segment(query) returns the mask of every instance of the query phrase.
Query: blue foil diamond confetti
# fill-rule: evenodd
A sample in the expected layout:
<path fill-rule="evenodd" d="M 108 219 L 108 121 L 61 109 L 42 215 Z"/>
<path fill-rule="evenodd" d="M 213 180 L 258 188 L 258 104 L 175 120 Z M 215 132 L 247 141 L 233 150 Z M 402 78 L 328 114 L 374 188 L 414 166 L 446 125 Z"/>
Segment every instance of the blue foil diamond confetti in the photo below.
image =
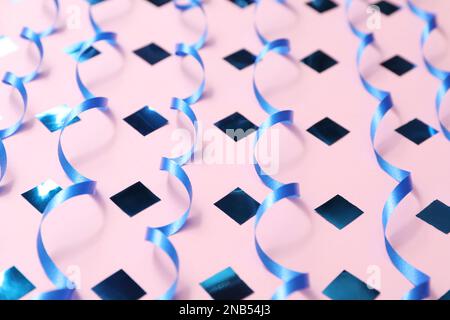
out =
<path fill-rule="evenodd" d="M 301 61 L 305 64 L 319 73 L 321 73 L 328 69 L 337 64 L 337 61 L 322 51 L 318 50 L 313 53 L 302 59 Z"/>
<path fill-rule="evenodd" d="M 98 284 L 91 289 L 102 299 L 105 300 L 137 300 L 144 296 L 146 293 L 126 272 L 121 269 Z"/>
<path fill-rule="evenodd" d="M 254 3 L 256 1 L 254 0 L 229 0 L 233 3 L 241 8 L 244 8 Z"/>
<path fill-rule="evenodd" d="M 147 62 L 152 65 L 156 64 L 157 63 L 170 56 L 170 53 L 169 53 L 159 46 L 154 43 L 152 43 L 148 45 L 139 49 L 135 50 L 134 53 Z"/>
<path fill-rule="evenodd" d="M 146 0 L 149 2 L 158 7 L 159 7 L 172 1 L 173 0 Z"/>
<path fill-rule="evenodd" d="M 123 119 L 126 122 L 144 136 L 145 136 L 162 127 L 168 123 L 167 119 L 166 119 L 154 110 L 146 106 Z"/>
<path fill-rule="evenodd" d="M 58 192 L 63 189 L 53 181 L 49 179 L 34 188 L 30 189 L 21 195 L 34 207 L 41 213 L 43 213 L 48 203 Z"/>
<path fill-rule="evenodd" d="M 200 283 L 203 288 L 213 299 L 218 300 L 240 300 L 245 298 L 252 294 L 253 290 L 237 275 L 231 267 L 229 267 Z"/>
<path fill-rule="evenodd" d="M 71 113 L 72 109 L 66 105 L 61 105 L 44 112 L 40 113 L 35 116 L 50 132 L 58 131 L 57 130 L 61 129 L 67 116 Z M 69 124 L 69 125 L 80 121 L 80 117 L 75 117 Z"/>
<path fill-rule="evenodd" d="M 327 11 L 337 7 L 337 4 L 334 2 L 330 0 L 314 0 L 307 2 L 308 7 L 309 6 L 315 10 L 320 13 L 323 13 Z"/>
<path fill-rule="evenodd" d="M 82 49 L 84 42 L 80 42 L 66 48 L 64 51 L 68 54 L 75 60 L 79 59 L 79 62 L 82 63 L 93 58 L 94 57 L 102 53 L 95 48 L 91 46 L 79 57 L 80 50 Z"/>
<path fill-rule="evenodd" d="M 388 16 L 399 10 L 400 8 L 396 5 L 390 2 L 386 1 L 379 1 L 375 3 L 372 4 L 380 8 L 380 13 L 381 11 L 384 15 Z"/>
<path fill-rule="evenodd" d="M 429 138 L 433 136 L 438 133 L 438 131 L 417 119 L 414 119 L 399 128 L 398 127 L 395 131 L 399 133 L 411 141 L 418 145 L 425 141 Z"/>
<path fill-rule="evenodd" d="M 332 120 L 330 118 L 326 117 L 307 129 L 307 131 L 328 145 L 332 145 L 339 140 L 349 133 L 349 131 Z"/>
<path fill-rule="evenodd" d="M 231 192 L 227 195 L 215 203 L 215 207 L 216 206 L 235 221 L 240 224 L 244 223 L 256 214 L 256 212 L 260 204 L 240 188 L 236 188 Z"/>
<path fill-rule="evenodd" d="M 131 217 L 135 215 L 156 203 L 161 200 L 143 184 L 141 182 L 137 182 L 118 193 L 114 195 L 110 198 L 121 210 Z"/>
<path fill-rule="evenodd" d="M 316 212 L 339 229 L 342 229 L 364 213 L 364 212 L 348 201 L 340 195 L 336 195 L 336 196 L 326 202 L 320 206 L 315 209 Z"/>
<path fill-rule="evenodd" d="M 12 267 L 8 269 L 0 272 L 0 300 L 17 300 L 21 298 L 36 288 L 16 267 Z"/>
<path fill-rule="evenodd" d="M 379 295 L 379 291 L 375 289 L 369 287 L 362 281 L 350 273 L 344 270 L 327 286 L 323 292 L 328 297 L 333 300 L 373 300 Z"/>
<path fill-rule="evenodd" d="M 434 201 L 421 211 L 417 215 L 417 217 L 424 221 L 433 226 L 437 229 L 446 234 L 450 234 L 450 207 L 438 200 L 434 200 Z"/>
<path fill-rule="evenodd" d="M 444 295 L 439 298 L 439 300 L 450 300 L 450 290 L 448 291 L 444 294 Z"/>
<path fill-rule="evenodd" d="M 256 57 L 251 53 L 244 49 L 242 49 L 226 57 L 223 59 L 232 65 L 239 70 L 241 70 L 251 65 L 255 62 Z"/>
<path fill-rule="evenodd" d="M 87 0 L 88 3 L 92 5 L 97 5 L 95 4 L 101 3 L 107 0 Z"/>
<path fill-rule="evenodd" d="M 221 130 L 228 136 L 236 142 L 246 137 L 257 130 L 259 128 L 255 125 L 245 117 L 239 113 L 235 112 L 229 116 L 215 123 L 215 126 Z"/>
<path fill-rule="evenodd" d="M 381 63 L 382 66 L 399 76 L 401 76 L 408 72 L 414 68 L 415 68 L 415 65 L 398 55 L 395 56 Z"/>

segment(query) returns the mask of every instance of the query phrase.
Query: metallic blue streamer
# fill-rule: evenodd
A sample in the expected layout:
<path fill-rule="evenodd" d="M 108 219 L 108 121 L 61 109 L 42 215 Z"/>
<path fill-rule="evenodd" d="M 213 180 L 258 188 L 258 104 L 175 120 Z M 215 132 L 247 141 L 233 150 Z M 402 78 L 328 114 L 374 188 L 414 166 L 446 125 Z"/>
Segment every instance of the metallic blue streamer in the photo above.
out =
<path fill-rule="evenodd" d="M 61 140 L 64 131 L 69 124 L 83 112 L 93 109 L 98 109 L 103 111 L 107 109 L 108 102 L 107 98 L 94 96 L 84 84 L 80 77 L 79 70 L 80 57 L 95 43 L 103 41 L 116 46 L 116 41 L 117 35 L 112 32 L 103 32 L 99 31 L 90 39 L 84 42 L 78 54 L 76 66 L 76 76 L 77 84 L 85 100 L 71 111 L 71 112 L 65 119 L 60 131 L 58 146 L 58 156 L 61 166 L 66 174 L 73 183 L 72 185 L 60 191 L 50 200 L 45 209 L 38 230 L 37 245 L 37 249 L 40 262 L 48 278 L 54 285 L 56 289 L 51 291 L 42 293 L 35 298 L 41 300 L 49 299 L 54 300 L 65 300 L 74 298 L 75 289 L 73 284 L 56 265 L 46 250 L 42 237 L 42 225 L 48 214 L 60 205 L 70 199 L 84 195 L 94 195 L 96 191 L 96 181 L 90 179 L 84 176 L 76 170 L 66 157 L 63 150 Z"/>
<path fill-rule="evenodd" d="M 366 33 L 359 30 L 348 20 L 348 23 L 353 33 L 361 40 L 357 52 L 357 57 L 356 61 L 359 77 L 366 91 L 376 98 L 379 102 L 371 121 L 370 132 L 371 143 L 378 163 L 381 168 L 385 172 L 399 183 L 390 194 L 383 208 L 382 217 L 383 230 L 385 246 L 389 257 L 391 261 L 397 269 L 403 275 L 415 286 L 402 297 L 406 300 L 414 300 L 427 298 L 429 295 L 429 286 L 430 280 L 429 276 L 417 269 L 402 258 L 392 246 L 387 238 L 386 231 L 388 223 L 395 209 L 398 205 L 413 189 L 410 172 L 399 168 L 389 163 L 380 155 L 375 147 L 375 138 L 378 127 L 383 117 L 393 106 L 392 98 L 390 93 L 372 86 L 363 76 L 360 70 L 360 63 L 365 48 L 374 42 L 374 37 L 372 33 Z M 346 0 L 345 7 L 347 16 L 353 0 Z"/>
<path fill-rule="evenodd" d="M 446 138 L 450 141 L 450 132 L 441 121 L 440 116 L 441 103 L 446 93 L 450 87 L 450 72 L 438 68 L 432 65 L 426 57 L 424 53 L 424 46 L 432 31 L 438 28 L 437 19 L 435 14 L 426 11 L 420 8 L 414 4 L 411 0 L 407 0 L 407 4 L 409 8 L 412 12 L 426 23 L 420 38 L 420 48 L 422 57 L 425 65 L 428 71 L 435 77 L 441 81 L 441 84 L 438 90 L 435 101 L 435 107 L 440 127 Z"/>
<path fill-rule="evenodd" d="M 54 20 L 50 27 L 39 33 L 33 31 L 27 27 L 23 28 L 20 36 L 25 39 L 30 41 L 38 48 L 39 60 L 37 66 L 31 73 L 21 77 L 19 77 L 10 72 L 6 72 L 3 78 L 3 83 L 9 85 L 18 91 L 22 99 L 23 109 L 18 121 L 11 126 L 7 128 L 0 130 L 0 181 L 2 180 L 6 172 L 7 166 L 7 155 L 3 140 L 4 139 L 16 133 L 22 125 L 27 109 L 27 93 L 24 84 L 30 82 L 38 77 L 39 73 L 44 57 L 44 51 L 41 39 L 56 32 L 56 25 L 58 20 L 60 8 L 59 0 L 54 0 L 55 12 Z"/>
<path fill-rule="evenodd" d="M 93 11 L 92 8 L 94 4 L 90 3 L 89 2 L 88 14 L 90 23 L 96 35 L 103 33 L 105 33 L 98 23 L 96 21 L 93 15 Z M 109 44 L 113 46 L 117 46 L 117 42 L 115 37 L 113 37 L 111 38 L 106 40 Z"/>
<path fill-rule="evenodd" d="M 300 198 L 299 187 L 298 183 L 290 183 L 284 184 L 274 179 L 264 172 L 258 163 L 254 152 L 253 157 L 254 167 L 258 176 L 265 185 L 273 191 L 266 197 L 257 210 L 254 228 L 254 239 L 257 253 L 261 261 L 268 271 L 283 281 L 282 285 L 278 287 L 272 297 L 272 299 L 284 299 L 294 292 L 302 290 L 309 287 L 309 275 L 306 273 L 298 272 L 287 268 L 273 260 L 262 248 L 259 243 L 256 234 L 258 225 L 262 217 L 271 206 L 284 199 L 295 198 Z M 284 56 L 289 54 L 290 50 L 289 40 L 285 39 L 279 39 L 271 41 L 267 40 L 260 32 L 255 22 L 256 34 L 264 47 L 255 59 L 252 84 L 255 96 L 260 106 L 269 116 L 257 130 L 254 145 L 255 149 L 260 137 L 265 133 L 265 131 L 278 123 L 282 123 L 289 126 L 293 125 L 293 110 L 279 110 L 271 105 L 263 96 L 257 86 L 255 76 L 257 66 L 269 52 L 274 52 Z M 255 13 L 256 14 L 261 0 L 256 0 Z M 286 0 L 276 0 L 279 4 L 284 4 Z"/>
<path fill-rule="evenodd" d="M 198 130 L 197 119 L 190 105 L 195 103 L 202 97 L 205 87 L 205 69 L 203 61 L 198 52 L 204 45 L 207 39 L 208 29 L 205 23 L 205 28 L 200 37 L 195 43 L 191 44 L 180 43 L 176 45 L 175 54 L 180 57 L 185 57 L 190 56 L 195 59 L 202 69 L 202 80 L 199 86 L 193 94 L 183 99 L 176 97 L 172 99 L 171 105 L 171 109 L 178 110 L 188 117 L 194 128 L 194 142 L 189 151 L 179 157 L 173 158 L 162 157 L 160 169 L 167 172 L 178 179 L 181 182 L 188 194 L 189 200 L 188 207 L 181 217 L 166 225 L 159 227 L 147 227 L 146 240 L 156 245 L 166 253 L 174 265 L 176 274 L 175 278 L 170 287 L 157 299 L 164 300 L 169 300 L 174 297 L 178 283 L 180 266 L 177 251 L 169 239 L 169 237 L 182 229 L 188 219 L 192 204 L 193 194 L 191 183 L 189 178 L 182 167 L 191 159 L 194 153 L 197 143 Z M 182 4 L 179 0 L 174 0 L 175 7 L 182 12 L 196 8 L 200 9 L 206 20 L 206 14 L 201 1 L 197 0 L 192 0 Z"/>

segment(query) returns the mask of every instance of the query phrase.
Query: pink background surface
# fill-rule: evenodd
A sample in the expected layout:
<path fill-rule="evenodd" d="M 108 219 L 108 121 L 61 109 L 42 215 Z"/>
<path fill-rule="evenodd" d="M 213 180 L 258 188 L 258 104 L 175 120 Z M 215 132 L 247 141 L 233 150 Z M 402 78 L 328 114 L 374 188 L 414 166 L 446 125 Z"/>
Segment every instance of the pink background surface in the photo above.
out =
<path fill-rule="evenodd" d="M 112 0 L 94 7 L 94 15 L 104 30 L 117 32 L 124 51 L 123 57 L 106 45 L 97 46 L 103 54 L 81 65 L 82 76 L 93 93 L 110 98 L 111 118 L 94 109 L 81 115 L 81 121 L 67 128 L 63 141 L 66 153 L 78 170 L 98 182 L 98 198 L 80 197 L 63 204 L 50 215 L 43 228 L 45 245 L 62 270 L 73 264 L 81 269 L 81 298 L 99 299 L 90 288 L 122 267 L 148 293 L 143 299 L 152 299 L 162 294 L 173 279 L 174 271 L 167 257 L 144 239 L 146 226 L 157 226 L 172 221 L 186 209 L 188 199 L 181 185 L 158 169 L 161 156 L 171 156 L 171 134 L 178 126 L 191 127 L 186 120 L 168 107 L 172 96 L 184 97 L 195 89 L 202 75 L 195 61 L 171 56 L 152 67 L 132 52 L 153 41 L 171 53 L 176 42 L 195 40 L 202 28 L 202 20 L 198 12 L 182 14 L 170 4 L 158 8 L 142 0 Z M 281 140 L 279 181 L 300 183 L 302 198 L 299 202 L 283 201 L 271 209 L 260 224 L 258 235 L 263 246 L 272 257 L 289 268 L 310 273 L 311 288 L 291 298 L 328 299 L 321 292 L 344 268 L 365 282 L 368 278 L 367 267 L 377 265 L 381 271 L 380 299 L 399 299 L 411 286 L 390 263 L 384 247 L 381 220 L 381 208 L 396 182 L 378 168 L 369 140 L 369 122 L 378 102 L 366 93 L 359 81 L 355 66 L 355 58 L 358 41 L 348 29 L 342 0 L 338 8 L 320 15 L 300 1 L 289 1 L 292 11 L 264 0 L 257 20 L 262 32 L 270 38 L 286 37 L 291 40 L 293 57 L 298 61 L 319 48 L 337 60 L 338 64 L 321 74 L 300 63 L 294 64 L 276 55 L 269 55 L 258 69 L 257 78 L 264 95 L 276 106 L 288 106 L 295 111 L 295 130 L 279 126 Z M 431 276 L 432 298 L 438 298 L 450 289 L 450 278 L 446 275 L 450 265 L 450 237 L 414 216 L 436 198 L 450 205 L 450 145 L 440 133 L 418 146 L 393 130 L 416 117 L 438 130 L 433 101 L 439 84 L 425 69 L 419 52 L 419 39 L 424 23 L 405 8 L 388 17 L 382 15 L 382 28 L 375 33 L 380 50 L 368 49 L 363 61 L 364 72 L 373 84 L 392 92 L 396 110 L 388 114 L 380 127 L 376 145 L 388 161 L 412 172 L 415 190 L 399 206 L 389 226 L 389 238 L 404 258 Z M 74 5 L 81 7 L 82 21 L 80 29 L 67 29 L 44 39 L 46 76 L 27 85 L 30 103 L 25 126 L 19 133 L 5 141 L 10 166 L 0 189 L 0 270 L 16 265 L 36 287 L 25 299 L 53 288 L 40 266 L 36 250 L 36 236 L 41 214 L 22 198 L 21 194 L 49 178 L 64 187 L 70 184 L 59 164 L 57 156 L 57 132 L 51 133 L 33 116 L 63 103 L 73 107 L 83 100 L 75 83 L 75 62 L 63 49 L 94 34 L 87 20 L 87 5 L 82 0 L 63 0 L 61 12 L 66 20 L 68 7 Z M 253 218 L 240 226 L 213 205 L 238 185 L 260 203 L 269 192 L 258 179 L 251 165 L 223 165 L 187 164 L 186 169 L 194 188 L 192 215 L 185 229 L 172 237 L 182 263 L 177 299 L 211 299 L 198 283 L 229 266 L 255 291 L 248 299 L 267 299 L 281 282 L 266 271 L 257 257 L 253 241 Z M 206 65 L 206 97 L 192 107 L 205 128 L 213 128 L 215 122 L 237 110 L 257 125 L 267 117 L 256 102 L 251 87 L 252 67 L 239 71 L 222 59 L 243 47 L 256 54 L 261 48 L 253 29 L 253 6 L 242 9 L 225 0 L 211 0 L 205 4 L 211 39 L 201 53 Z M 18 36 L 23 25 L 42 30 L 51 21 L 52 9 L 50 1 L 22 1 L 17 4 L 4 0 L 0 2 L 0 33 L 12 38 L 19 50 L 0 59 L 0 75 L 9 70 L 23 75 L 36 65 L 35 48 Z M 434 33 L 426 47 L 427 54 L 436 65 L 450 70 L 447 35 L 450 31 L 450 3 L 444 0 L 414 1 L 425 9 L 437 12 L 443 33 Z M 108 197 L 140 180 L 162 200 L 132 218 L 123 213 Z M 342 231 L 337 229 L 313 210 L 336 194 L 340 194 L 365 212 Z M 169 120 L 168 125 L 144 138 L 121 119 L 148 104 Z M 305 130 L 327 115 L 351 132 L 333 146 L 327 146 Z M 6 85 L 0 85 L 1 128 L 9 125 L 17 118 L 20 102 Z M 418 66 L 400 78 L 378 64 L 398 53 Z M 364 25 L 366 5 L 357 1 L 351 12 L 352 19 Z M 448 96 L 443 107 L 443 118 L 449 121 Z M 253 134 L 236 145 L 252 143 Z M 237 144 L 226 139 L 232 148 Z"/>

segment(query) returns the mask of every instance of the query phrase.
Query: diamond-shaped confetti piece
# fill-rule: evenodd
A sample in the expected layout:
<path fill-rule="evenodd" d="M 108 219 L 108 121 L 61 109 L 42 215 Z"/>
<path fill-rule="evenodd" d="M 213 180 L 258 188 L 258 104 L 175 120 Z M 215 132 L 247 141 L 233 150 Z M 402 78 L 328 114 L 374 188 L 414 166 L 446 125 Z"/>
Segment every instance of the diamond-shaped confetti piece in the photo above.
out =
<path fill-rule="evenodd" d="M 156 203 L 161 200 L 145 186 L 141 182 L 137 182 L 118 193 L 114 195 L 110 198 L 121 210 L 131 217 L 135 215 Z"/>
<path fill-rule="evenodd" d="M 342 229 L 364 213 L 364 212 L 348 201 L 340 195 L 335 196 L 320 206 L 315 209 L 316 212 L 339 229 Z"/>
<path fill-rule="evenodd" d="M 149 2 L 158 7 L 159 7 L 172 1 L 170 0 L 146 0 Z"/>
<path fill-rule="evenodd" d="M 450 300 L 450 290 L 448 291 L 444 294 L 444 295 L 439 298 L 439 300 Z"/>
<path fill-rule="evenodd" d="M 419 213 L 418 212 L 417 217 L 424 221 L 433 226 L 442 232 L 446 234 L 450 233 L 450 207 L 438 200 L 434 200 L 432 203 L 425 208 Z"/>
<path fill-rule="evenodd" d="M 126 122 L 144 136 L 145 136 L 162 127 L 168 123 L 167 119 L 166 119 L 154 110 L 146 106 L 123 119 Z"/>
<path fill-rule="evenodd" d="M 325 12 L 334 8 L 338 5 L 334 2 L 330 0 L 314 0 L 307 2 L 308 7 L 309 6 L 318 12 L 321 13 Z"/>
<path fill-rule="evenodd" d="M 78 57 L 81 49 L 82 49 L 84 42 L 80 42 L 66 48 L 64 51 L 68 54 L 74 59 L 76 60 L 79 58 L 79 62 L 82 63 L 100 54 L 100 50 L 99 52 L 95 47 L 90 47 L 79 57 Z"/>
<path fill-rule="evenodd" d="M 415 65 L 398 55 L 395 55 L 395 56 L 381 63 L 382 66 L 399 76 L 401 76 L 416 67 L 415 66 Z"/>
<path fill-rule="evenodd" d="M 328 297 L 333 300 L 373 300 L 379 295 L 379 291 L 375 289 L 367 287 L 369 286 L 350 273 L 344 270 L 327 286 L 323 292 Z"/>
<path fill-rule="evenodd" d="M 302 62 L 319 73 L 321 73 L 326 70 L 337 64 L 337 61 L 322 51 L 318 50 L 306 57 L 301 60 Z"/>
<path fill-rule="evenodd" d="M 245 298 L 253 293 L 253 291 L 234 271 L 231 267 L 229 267 L 200 283 L 203 288 L 213 299 L 218 300 L 240 300 Z"/>
<path fill-rule="evenodd" d="M 12 267 L 8 269 L 0 272 L 0 300 L 18 300 L 31 291 L 35 289 L 35 287 L 16 267 Z"/>
<path fill-rule="evenodd" d="M 349 133 L 349 131 L 332 120 L 326 117 L 307 129 L 307 131 L 328 145 L 332 145 L 339 140 Z"/>
<path fill-rule="evenodd" d="M 252 133 L 259 128 L 237 111 L 229 116 L 215 123 L 215 126 L 221 130 L 228 136 L 236 142 L 244 138 Z"/>
<path fill-rule="evenodd" d="M 417 119 L 414 119 L 409 122 L 395 130 L 396 131 L 405 137 L 418 145 L 420 144 L 437 133 L 438 131 Z"/>
<path fill-rule="evenodd" d="M 71 113 L 72 109 L 66 105 L 61 105 L 47 111 L 37 114 L 36 117 L 51 133 L 60 129 L 61 129 L 67 116 Z M 80 117 L 75 117 L 69 124 L 69 125 L 80 121 Z"/>
<path fill-rule="evenodd" d="M 144 296 L 146 293 L 126 272 L 121 269 L 98 284 L 91 289 L 102 299 L 105 300 L 137 300 Z"/>
<path fill-rule="evenodd" d="M 104 0 L 87 0 L 88 3 L 92 5 L 96 5 L 97 4 L 106 1 Z"/>
<path fill-rule="evenodd" d="M 399 10 L 400 8 L 396 5 L 390 2 L 386 1 L 379 1 L 375 3 L 372 4 L 380 8 L 380 10 L 384 15 L 388 16 Z"/>
<path fill-rule="evenodd" d="M 14 52 L 18 49 L 18 46 L 8 37 L 0 35 L 0 58 L 5 56 Z"/>
<path fill-rule="evenodd" d="M 63 189 L 53 181 L 49 179 L 34 188 L 29 190 L 21 195 L 33 206 L 41 213 L 43 213 L 48 203 L 58 192 Z"/>
<path fill-rule="evenodd" d="M 227 195 L 215 203 L 216 206 L 235 221 L 240 224 L 244 223 L 255 215 L 258 208 L 260 204 L 240 188 L 236 188 L 231 192 Z"/>
<path fill-rule="evenodd" d="M 248 6 L 249 5 L 253 4 L 256 1 L 254 0 L 229 0 L 232 2 L 236 5 L 240 7 L 240 8 L 244 8 Z"/>
<path fill-rule="evenodd" d="M 226 57 L 223 59 L 232 65 L 239 70 L 241 70 L 251 65 L 255 62 L 256 57 L 250 52 L 245 49 L 242 49 Z"/>
<path fill-rule="evenodd" d="M 147 62 L 152 65 L 153 65 L 170 56 L 170 53 L 169 53 L 165 50 L 156 44 L 154 43 L 150 43 L 150 44 L 134 51 L 134 53 Z"/>

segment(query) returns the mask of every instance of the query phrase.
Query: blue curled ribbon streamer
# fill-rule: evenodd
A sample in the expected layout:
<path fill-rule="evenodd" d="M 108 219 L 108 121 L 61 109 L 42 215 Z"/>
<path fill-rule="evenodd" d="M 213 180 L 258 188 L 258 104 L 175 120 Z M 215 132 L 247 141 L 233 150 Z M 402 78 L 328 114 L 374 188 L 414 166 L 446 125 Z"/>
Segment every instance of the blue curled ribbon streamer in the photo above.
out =
<path fill-rule="evenodd" d="M 94 195 L 96 191 L 96 186 L 97 182 L 84 176 L 76 170 L 69 161 L 64 153 L 61 141 L 63 133 L 66 128 L 77 116 L 86 111 L 93 109 L 97 109 L 104 111 L 108 109 L 108 99 L 104 97 L 100 97 L 94 96 L 84 84 L 79 73 L 79 67 L 80 59 L 85 52 L 93 45 L 98 42 L 104 41 L 114 46 L 117 46 L 117 34 L 112 32 L 104 32 L 100 29 L 96 29 L 95 34 L 91 39 L 84 41 L 78 54 L 76 66 L 76 80 L 80 91 L 85 100 L 71 111 L 71 112 L 65 119 L 60 132 L 58 143 L 58 158 L 62 168 L 73 184 L 66 188 L 60 191 L 50 200 L 45 209 L 38 229 L 37 248 L 39 259 L 44 271 L 49 279 L 57 289 L 39 294 L 35 299 L 42 300 L 65 300 L 74 298 L 76 288 L 70 279 L 66 277 L 51 258 L 45 247 L 42 236 L 42 226 L 44 221 L 50 212 L 57 207 L 68 200 L 83 195 Z M 96 23 L 92 18 L 94 25 Z"/>
<path fill-rule="evenodd" d="M 100 26 L 96 21 L 93 15 L 93 11 L 92 8 L 93 4 L 91 3 L 89 3 L 88 11 L 89 19 L 91 25 L 95 33 L 95 34 L 99 34 L 104 33 L 103 29 Z M 113 37 L 107 40 L 106 40 L 110 45 L 114 46 L 118 45 L 117 44 L 116 38 L 113 38 Z"/>
<path fill-rule="evenodd" d="M 175 267 L 176 275 L 174 280 L 170 286 L 158 299 L 161 300 L 169 300 L 173 298 L 175 294 L 179 278 L 179 272 L 180 266 L 177 252 L 169 237 L 182 229 L 188 219 L 192 204 L 193 192 L 190 180 L 188 176 L 182 167 L 192 158 L 197 144 L 198 128 L 197 119 L 191 105 L 196 103 L 202 97 L 205 87 L 205 67 L 202 59 L 198 52 L 204 45 L 206 41 L 208 33 L 207 23 L 200 37 L 195 43 L 191 44 L 180 43 L 176 45 L 175 54 L 180 57 L 185 57 L 189 56 L 195 59 L 202 69 L 202 80 L 199 86 L 192 95 L 182 99 L 174 97 L 171 102 L 171 109 L 178 110 L 188 117 L 194 128 L 194 142 L 190 149 L 183 155 L 173 158 L 169 158 L 163 157 L 160 165 L 160 170 L 166 171 L 171 175 L 175 177 L 181 182 L 188 194 L 189 200 L 188 208 L 185 211 L 178 219 L 166 225 L 158 227 L 148 227 L 145 239 L 163 250 L 171 260 Z M 182 3 L 178 0 L 174 0 L 175 7 L 182 12 L 196 8 L 200 9 L 206 21 L 206 13 L 200 0 L 191 0 L 187 3 Z"/>
<path fill-rule="evenodd" d="M 268 209 L 278 202 L 284 199 L 300 198 L 299 187 L 298 183 L 282 183 L 276 180 L 263 171 L 257 160 L 254 152 L 253 157 L 254 167 L 258 176 L 265 185 L 273 191 L 263 200 L 256 213 L 254 228 L 254 239 L 257 253 L 261 261 L 268 271 L 283 281 L 283 284 L 277 288 L 271 299 L 277 300 L 286 298 L 294 292 L 302 290 L 309 287 L 309 277 L 308 273 L 303 273 L 289 269 L 274 261 L 262 248 L 258 241 L 256 234 L 258 225 L 261 219 Z M 263 96 L 258 88 L 255 77 L 257 66 L 270 51 L 284 56 L 289 54 L 290 50 L 289 40 L 285 39 L 279 39 L 271 41 L 267 40 L 260 32 L 256 23 L 254 25 L 258 38 L 264 46 L 255 59 L 252 83 L 255 96 L 260 106 L 269 116 L 258 128 L 254 142 L 254 150 L 260 138 L 269 128 L 279 123 L 289 126 L 293 125 L 293 110 L 279 110 L 271 105 Z M 255 7 L 255 16 L 261 0 L 257 0 Z M 286 0 L 276 0 L 279 4 L 284 4 Z"/>
<path fill-rule="evenodd" d="M 52 34 L 57 30 L 56 25 L 58 20 L 60 8 L 59 0 L 54 0 L 55 12 L 54 20 L 50 27 L 39 33 L 35 32 L 28 27 L 24 27 L 20 35 L 22 38 L 32 42 L 38 50 L 39 57 L 37 66 L 32 72 L 24 76 L 19 77 L 11 72 L 6 72 L 2 80 L 2 82 L 10 86 L 19 92 L 22 99 L 23 106 L 21 114 L 18 121 L 11 126 L 0 130 L 0 181 L 2 180 L 6 172 L 7 166 L 7 155 L 3 140 L 8 137 L 13 135 L 19 130 L 23 123 L 27 108 L 28 101 L 27 96 L 27 92 L 24 84 L 30 82 L 38 77 L 39 73 L 44 57 L 44 50 L 41 39 Z"/>
<path fill-rule="evenodd" d="M 360 63 L 365 48 L 374 42 L 374 37 L 373 33 L 366 33 L 359 30 L 348 20 L 349 27 L 354 34 L 360 39 L 360 43 L 358 47 L 356 60 L 359 77 L 366 91 L 378 100 L 379 102 L 371 121 L 370 132 L 371 143 L 378 163 L 382 170 L 398 182 L 397 186 L 393 189 L 384 205 L 382 213 L 382 222 L 385 246 L 389 257 L 391 261 L 400 273 L 408 279 L 414 287 L 407 292 L 402 298 L 406 300 L 418 300 L 427 298 L 429 294 L 430 277 L 413 266 L 401 257 L 388 240 L 386 232 L 388 223 L 395 209 L 398 205 L 413 189 L 410 172 L 399 168 L 389 163 L 380 155 L 375 147 L 375 138 L 378 127 L 383 117 L 393 106 L 392 98 L 390 93 L 372 86 L 363 76 L 360 70 Z M 347 16 L 353 0 L 346 0 L 345 7 Z"/>
<path fill-rule="evenodd" d="M 450 87 L 450 72 L 438 68 L 432 65 L 426 57 L 424 53 L 424 46 L 432 31 L 438 28 L 436 15 L 432 13 L 426 11 L 413 4 L 412 0 L 407 0 L 407 4 L 410 10 L 418 17 L 426 23 L 420 38 L 420 48 L 422 57 L 425 65 L 428 71 L 435 77 L 441 81 L 441 84 L 438 90 L 435 101 L 435 107 L 440 127 L 445 137 L 450 141 L 450 132 L 441 121 L 440 116 L 441 103 L 446 93 Z"/>

